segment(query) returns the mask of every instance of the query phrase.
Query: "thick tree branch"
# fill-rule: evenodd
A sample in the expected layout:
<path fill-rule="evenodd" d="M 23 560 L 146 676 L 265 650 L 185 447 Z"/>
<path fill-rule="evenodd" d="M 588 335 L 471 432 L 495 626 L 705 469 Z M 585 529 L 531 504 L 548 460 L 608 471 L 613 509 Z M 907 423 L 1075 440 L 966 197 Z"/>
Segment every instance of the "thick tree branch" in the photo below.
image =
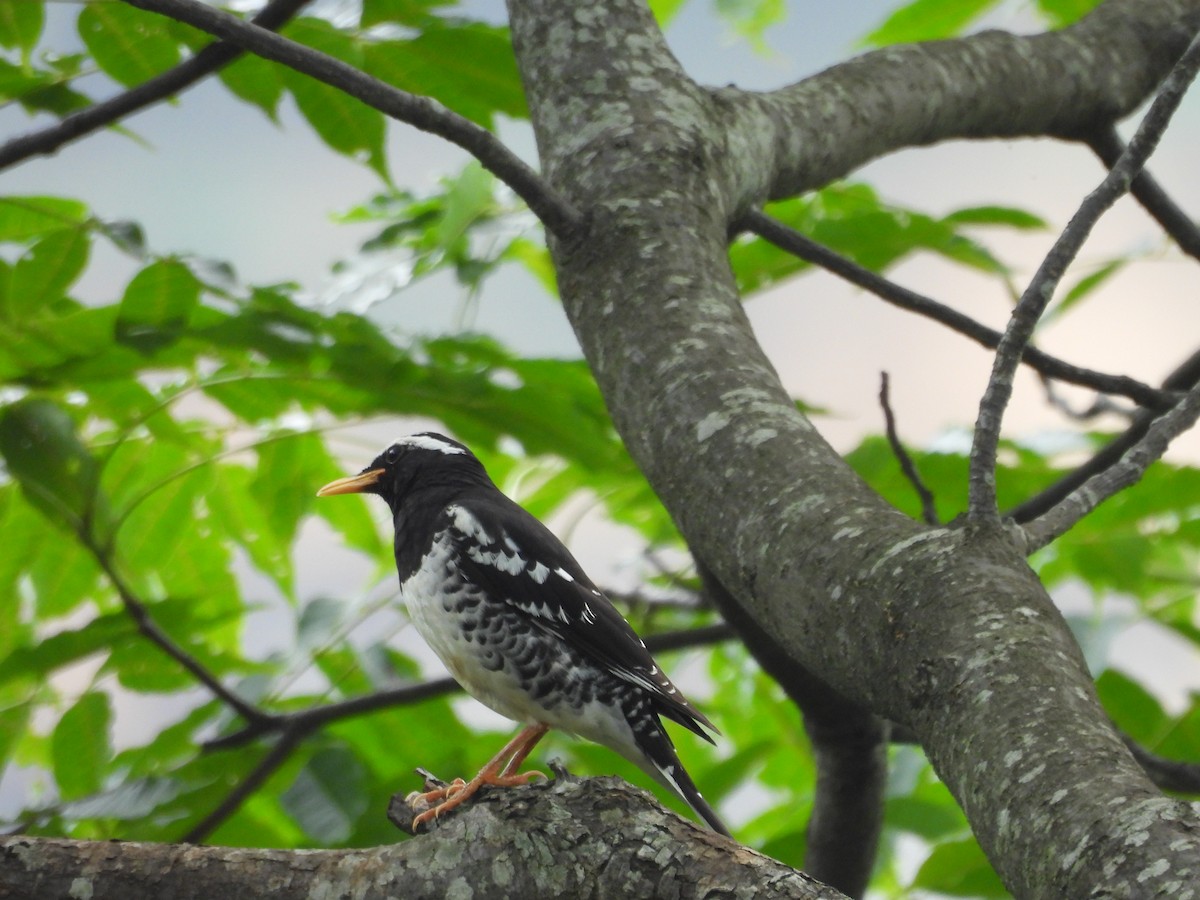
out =
<path fill-rule="evenodd" d="M 806 831 L 805 872 L 855 898 L 864 896 L 874 865 L 883 822 L 887 767 L 887 736 L 885 724 L 865 709 L 855 705 L 787 656 L 777 641 L 761 629 L 703 564 L 696 562 L 706 594 L 736 628 L 751 654 L 767 674 L 774 678 L 803 715 L 804 727 L 812 744 L 817 773 L 812 810 Z"/>
<path fill-rule="evenodd" d="M 520 788 L 484 791 L 469 805 L 440 821 L 433 833 L 390 846 L 364 850 L 288 851 L 123 842 L 92 842 L 17 836 L 0 839 L 0 888 L 17 897 L 88 897 L 92 900 L 205 900 L 209 898 L 350 897 L 372 900 L 396 897 L 448 897 L 462 891 L 465 879 L 476 897 L 625 897 L 666 898 L 743 895 L 747 885 L 755 885 L 755 897 L 783 900 L 838 900 L 842 895 L 801 873 L 707 831 L 660 807 L 649 795 L 616 779 L 561 780 Z"/>
<path fill-rule="evenodd" d="M 184 90 L 241 55 L 241 50 L 226 43 L 216 42 L 203 48 L 193 56 L 176 66 L 127 91 L 66 116 L 55 125 L 11 139 L 0 147 L 0 171 L 32 156 L 52 153 L 66 144 Z M 251 20 L 258 27 L 274 30 L 286 23 L 308 0 L 273 0 Z"/>
<path fill-rule="evenodd" d="M 1177 205 L 1148 171 L 1143 170 L 1133 181 L 1130 192 L 1146 210 L 1163 228 L 1184 252 L 1200 260 L 1200 228 L 1192 218 Z M 1088 145 L 1107 167 L 1112 168 L 1127 148 L 1114 127 L 1109 126 L 1089 135 L 1086 141 Z"/>
<path fill-rule="evenodd" d="M 546 175 L 589 216 L 581 241 L 551 241 L 564 306 L 623 439 L 692 548 L 751 619 L 794 661 L 854 704 L 910 728 L 965 811 L 976 836 L 1008 886 L 1018 896 L 1143 896 L 1168 882 L 1200 879 L 1200 825 L 1194 812 L 1152 787 L 1108 723 L 1077 644 L 1008 532 L 995 525 L 930 529 L 891 509 L 844 465 L 792 402 L 750 329 L 725 253 L 731 225 L 778 187 L 816 188 L 821 150 L 835 147 L 856 164 L 855 129 L 889 131 L 888 150 L 902 144 L 877 108 L 859 106 L 858 97 L 909 90 L 928 141 L 949 135 L 963 110 L 921 90 L 922 83 L 881 69 L 853 93 L 812 96 L 810 106 L 773 124 L 763 121 L 772 99 L 699 88 L 681 72 L 644 4 L 635 0 L 509 0 L 512 32 Z M 1113 119 L 1115 90 L 1134 106 L 1182 50 L 1179 22 L 1200 15 L 1200 2 L 1122 1 L 1104 6 L 1106 26 L 1075 29 L 1066 43 L 989 35 L 965 42 L 979 66 L 960 76 L 986 117 L 999 118 L 992 91 L 1028 126 L 1027 105 L 1058 127 Z M 1053 64 L 1059 53 L 1088 75 L 1070 79 L 1074 102 L 1050 117 L 1031 97 L 1062 98 Z M 989 80 L 993 51 L 1027 77 Z M 941 129 L 926 127 L 938 109 Z M 818 163 L 801 172 L 800 157 Z"/>
<path fill-rule="evenodd" d="M 434 100 L 392 87 L 339 60 L 195 0 L 123 0 L 131 5 L 175 19 L 221 38 L 229 44 L 286 66 L 336 88 L 392 118 L 441 137 L 466 150 L 521 197 L 549 230 L 562 236 L 570 234 L 580 223 L 580 213 L 550 187 L 543 178 L 500 142 L 492 133 Z"/>
<path fill-rule="evenodd" d="M 997 350 L 991 376 L 979 409 L 970 460 L 968 517 L 976 521 L 998 518 L 995 484 L 996 455 L 1003 415 L 1012 392 L 1014 374 L 1042 313 L 1050 301 L 1061 278 L 1098 220 L 1127 190 L 1157 145 L 1187 89 L 1200 69 L 1200 36 L 1192 42 L 1162 86 L 1131 142 L 1100 185 L 1087 196 L 1040 266 L 1018 304 Z"/>
<path fill-rule="evenodd" d="M 849 282 L 900 308 L 911 311 L 943 324 L 988 349 L 996 349 L 1003 334 L 951 308 L 878 275 L 758 210 L 753 210 L 743 217 L 740 225 L 781 249 L 837 275 Z M 1093 389 L 1102 393 L 1124 396 L 1143 406 L 1165 411 L 1179 399 L 1173 392 L 1156 389 L 1127 376 L 1115 376 L 1066 363 L 1032 346 L 1026 346 L 1020 361 L 1044 376 Z"/>
<path fill-rule="evenodd" d="M 1169 71 L 1200 28 L 1200 4 L 1193 0 L 1111 0 L 1073 26 L 1057 31 L 1025 37 L 992 30 L 956 40 L 883 48 L 838 65 L 781 90 L 758 95 L 724 87 L 713 94 L 734 120 L 741 145 L 731 142 L 723 164 L 736 169 L 735 177 L 751 205 L 812 190 L 896 149 L 960 138 L 1008 138 L 1052 135 L 1072 139 L 1092 133 L 1133 112 Z"/>

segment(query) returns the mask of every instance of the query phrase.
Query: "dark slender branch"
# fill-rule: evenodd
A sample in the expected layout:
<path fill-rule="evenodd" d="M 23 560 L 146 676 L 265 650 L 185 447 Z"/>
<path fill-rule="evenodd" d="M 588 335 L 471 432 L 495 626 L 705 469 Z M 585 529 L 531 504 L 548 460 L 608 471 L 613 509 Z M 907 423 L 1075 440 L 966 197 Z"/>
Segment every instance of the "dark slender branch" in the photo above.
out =
<path fill-rule="evenodd" d="M 977 520 L 998 520 L 995 479 L 996 459 L 1002 419 L 1012 393 L 1014 373 L 1040 319 L 1066 269 L 1073 260 L 1100 216 L 1124 194 L 1155 148 L 1200 65 L 1200 38 L 1195 38 L 1163 84 L 1129 145 L 1098 187 L 1089 194 L 1048 253 L 1016 307 L 997 351 L 992 373 L 979 408 L 970 460 L 968 517 Z"/>
<path fill-rule="evenodd" d="M 118 571 L 110 555 L 85 530 L 79 533 L 79 540 L 92 554 L 116 591 L 126 611 L 134 621 L 141 633 L 190 673 L 215 696 L 250 723 L 256 723 L 269 719 L 268 715 L 247 702 L 221 683 L 219 679 L 159 628 L 150 615 L 146 606 L 134 592 Z"/>
<path fill-rule="evenodd" d="M 116 96 L 68 115 L 54 125 L 13 138 L 0 147 L 0 170 L 33 156 L 53 153 L 64 145 L 98 129 L 109 125 L 139 110 L 179 93 L 238 57 L 244 51 L 227 43 L 213 42 L 180 64 Z M 273 0 L 250 21 L 261 28 L 275 30 L 288 21 L 309 0 Z"/>
<path fill-rule="evenodd" d="M 287 734 L 300 730 L 308 732 L 343 719 L 416 703 L 461 691 L 460 686 L 451 678 L 442 678 L 426 682 L 389 689 L 339 702 L 286 714 L 264 714 L 237 731 L 204 744 L 203 749 L 207 751 L 227 749 L 245 744 L 266 734 L 282 733 Z M 735 632 L 725 622 L 693 629 L 683 629 L 645 637 L 646 647 L 653 653 L 707 646 L 734 638 Z"/>
<path fill-rule="evenodd" d="M 1171 760 L 1152 753 L 1128 735 L 1122 732 L 1122 738 L 1127 747 L 1141 766 L 1153 783 L 1161 789 L 1179 793 L 1200 794 L 1200 763 Z"/>
<path fill-rule="evenodd" d="M 1176 204 L 1148 171 L 1143 170 L 1134 180 L 1130 189 L 1131 193 L 1147 211 L 1175 241 L 1182 251 L 1200 260 L 1200 228 L 1193 219 Z M 1114 166 L 1126 148 L 1115 128 L 1109 127 L 1089 136 L 1086 142 L 1091 150 L 1110 168 Z"/>
<path fill-rule="evenodd" d="M 1069 419 L 1078 422 L 1087 422 L 1105 414 L 1114 414 L 1130 420 L 1138 410 L 1119 404 L 1106 395 L 1100 394 L 1095 396 L 1087 407 L 1076 409 L 1058 392 L 1055 381 L 1042 376 L 1040 378 L 1047 403 Z"/>
<path fill-rule="evenodd" d="M 921 502 L 923 519 L 927 524 L 934 525 L 940 524 L 933 495 L 924 483 L 912 459 L 899 439 L 894 414 L 890 405 L 889 388 L 889 377 L 887 372 L 881 372 L 881 384 L 879 398 L 884 415 L 887 439 L 901 467 L 902 472 L 912 485 Z"/>
<path fill-rule="evenodd" d="M 947 306 L 892 282 L 864 268 L 795 230 L 771 218 L 761 211 L 755 210 L 744 216 L 742 227 L 795 256 L 827 270 L 892 304 L 939 322 L 989 349 L 996 349 L 1002 337 L 1000 333 Z M 1066 363 L 1029 345 L 1025 349 L 1021 361 L 1042 375 L 1103 392 L 1127 397 L 1140 405 L 1158 409 L 1168 409 L 1179 397 L 1158 390 L 1126 376 L 1114 376 Z"/>
<path fill-rule="evenodd" d="M 306 728 L 298 728 L 282 734 L 279 739 L 254 767 L 207 816 L 187 831 L 179 840 L 183 843 L 201 843 L 234 814 L 248 798 L 264 784 L 268 778 L 283 765 L 299 745 L 308 735 L 310 730 Z"/>
<path fill-rule="evenodd" d="M 441 137 L 466 150 L 522 198 L 546 227 L 560 237 L 566 237 L 581 223 L 582 215 L 538 174 L 487 130 L 430 98 L 394 88 L 333 57 L 297 43 L 196 0 L 124 0 L 131 5 L 175 19 L 219 37 L 240 48 L 286 66 L 336 88 L 392 118 Z"/>
<path fill-rule="evenodd" d="M 1200 416 L 1200 385 L 1188 393 L 1177 407 L 1159 417 L 1150 425 L 1145 434 L 1116 463 L 1086 481 L 1048 511 L 1024 527 L 1027 540 L 1027 552 L 1032 552 L 1046 545 L 1069 530 L 1074 524 L 1110 497 L 1139 480 L 1150 465 L 1161 457 L 1172 440 L 1195 423 Z"/>
<path fill-rule="evenodd" d="M 1089 460 L 1042 491 L 1007 512 L 1006 516 L 1020 523 L 1028 522 L 1044 513 L 1089 479 L 1113 465 L 1139 440 L 1144 436 L 1154 419 L 1153 414 L 1144 411 L 1137 414 L 1129 428 L 1106 445 Z M 1200 381 L 1200 350 L 1197 350 L 1164 380 L 1163 389 L 1177 392 L 1189 390 Z"/>

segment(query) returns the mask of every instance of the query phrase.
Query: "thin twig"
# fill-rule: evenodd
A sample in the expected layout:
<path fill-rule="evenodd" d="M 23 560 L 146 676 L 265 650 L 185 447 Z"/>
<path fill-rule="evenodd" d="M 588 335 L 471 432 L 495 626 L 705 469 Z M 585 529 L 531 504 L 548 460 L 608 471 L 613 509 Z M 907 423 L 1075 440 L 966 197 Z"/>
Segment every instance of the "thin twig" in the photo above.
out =
<path fill-rule="evenodd" d="M 1147 411 L 1142 411 L 1137 414 L 1129 427 L 1094 454 L 1092 458 L 1041 491 L 1005 513 L 1006 517 L 1012 518 L 1019 523 L 1026 523 L 1040 516 L 1091 478 L 1107 469 L 1120 460 L 1126 452 L 1144 436 L 1154 420 L 1154 415 Z M 1200 382 L 1200 350 L 1197 350 L 1164 380 L 1163 389 L 1180 392 L 1187 391 Z"/>
<path fill-rule="evenodd" d="M 247 51 L 279 63 L 336 88 L 392 118 L 441 137 L 466 150 L 522 198 L 547 229 L 561 237 L 566 237 L 582 222 L 582 215 L 537 173 L 487 130 L 432 99 L 397 89 L 333 57 L 297 43 L 196 0 L 124 0 L 130 5 L 175 19 L 212 34 Z"/>
<path fill-rule="evenodd" d="M 253 706 L 223 685 L 217 677 L 161 630 L 150 615 L 146 606 L 137 596 L 118 571 L 110 555 L 85 531 L 80 531 L 79 539 L 94 557 L 116 591 L 126 611 L 134 621 L 141 633 L 190 673 L 215 696 L 250 723 L 256 723 L 269 718 L 267 714 Z"/>
<path fill-rule="evenodd" d="M 923 481 L 912 459 L 899 439 L 894 414 L 890 405 L 888 372 L 881 372 L 881 383 L 879 399 L 885 418 L 886 433 L 890 446 L 900 465 L 903 473 L 915 490 L 921 502 L 923 519 L 927 524 L 934 525 L 940 524 L 936 509 L 935 499 Z"/>
<path fill-rule="evenodd" d="M 1200 387 L 1195 387 L 1177 407 L 1157 418 L 1150 426 L 1143 437 L 1124 454 L 1120 461 L 1090 479 L 1037 519 L 1024 526 L 1027 541 L 1026 550 L 1031 552 L 1046 545 L 1069 530 L 1073 525 L 1107 499 L 1139 480 L 1151 464 L 1161 458 L 1170 442 L 1193 425 L 1200 416 Z"/>
<path fill-rule="evenodd" d="M 292 732 L 298 729 L 309 731 L 351 717 L 412 704 L 461 691 L 461 687 L 452 678 L 441 678 L 426 682 L 389 689 L 339 702 L 290 713 L 264 715 L 237 731 L 203 744 L 205 751 L 226 749 L 242 745 L 266 734 Z M 648 636 L 645 640 L 647 648 L 653 653 L 701 647 L 732 639 L 736 635 L 725 622 L 693 629 L 684 629 Z"/>
<path fill-rule="evenodd" d="M 1015 370 L 1039 320 L 1063 275 L 1102 214 L 1124 194 L 1155 148 L 1200 65 L 1200 40 L 1195 38 L 1163 84 L 1133 139 L 1098 187 L 1089 194 L 1048 253 L 1016 307 L 997 351 L 991 375 L 979 408 L 970 460 L 968 517 L 975 520 L 998 520 L 995 478 L 996 460 L 1002 419 L 1012 393 Z"/>
<path fill-rule="evenodd" d="M 1089 422 L 1105 414 L 1113 414 L 1129 420 L 1139 411 L 1135 408 L 1127 407 L 1114 401 L 1108 395 L 1098 394 L 1087 407 L 1076 409 L 1058 392 L 1055 380 L 1040 376 L 1046 402 L 1070 420 L 1080 422 Z"/>
<path fill-rule="evenodd" d="M 741 223 L 744 228 L 787 252 L 826 270 L 896 306 L 937 321 L 989 349 L 996 349 L 1002 337 L 1000 333 L 947 306 L 888 280 L 755 209 L 745 216 Z M 1021 361 L 1042 375 L 1110 394 L 1124 396 L 1143 406 L 1165 410 L 1178 400 L 1178 396 L 1166 391 L 1161 391 L 1126 376 L 1116 376 L 1069 364 L 1029 345 L 1025 349 Z"/>
<path fill-rule="evenodd" d="M 213 42 L 183 62 L 118 95 L 68 115 L 52 126 L 19 136 L 0 146 L 0 170 L 33 156 L 53 153 L 64 145 L 98 129 L 109 125 L 139 110 L 179 93 L 240 56 L 244 51 L 227 43 Z M 251 20 L 259 27 L 274 30 L 286 23 L 307 0 L 273 0 Z"/>
<path fill-rule="evenodd" d="M 1177 205 L 1148 171 L 1143 170 L 1133 181 L 1130 192 L 1186 254 L 1200 260 L 1200 228 L 1192 218 Z M 1110 168 L 1114 165 L 1126 148 L 1115 128 L 1109 126 L 1089 136 L 1086 141 L 1090 149 Z"/>
<path fill-rule="evenodd" d="M 203 841 L 232 816 L 251 795 L 273 774 L 283 765 L 308 734 L 308 730 L 299 728 L 284 733 L 256 765 L 229 793 L 216 808 L 190 829 L 180 839 L 180 843 L 199 843 Z"/>

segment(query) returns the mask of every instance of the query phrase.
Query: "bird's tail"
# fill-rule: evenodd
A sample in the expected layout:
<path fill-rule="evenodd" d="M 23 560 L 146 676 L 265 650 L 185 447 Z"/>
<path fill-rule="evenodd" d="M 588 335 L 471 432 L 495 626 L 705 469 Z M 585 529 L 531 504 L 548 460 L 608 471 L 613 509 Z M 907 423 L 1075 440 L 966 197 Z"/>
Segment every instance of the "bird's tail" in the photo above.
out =
<path fill-rule="evenodd" d="M 701 794 L 679 759 L 671 740 L 656 715 L 642 720 L 643 727 L 634 729 L 636 739 L 645 761 L 640 767 L 665 786 L 675 791 L 715 832 L 732 838 L 732 834 Z"/>

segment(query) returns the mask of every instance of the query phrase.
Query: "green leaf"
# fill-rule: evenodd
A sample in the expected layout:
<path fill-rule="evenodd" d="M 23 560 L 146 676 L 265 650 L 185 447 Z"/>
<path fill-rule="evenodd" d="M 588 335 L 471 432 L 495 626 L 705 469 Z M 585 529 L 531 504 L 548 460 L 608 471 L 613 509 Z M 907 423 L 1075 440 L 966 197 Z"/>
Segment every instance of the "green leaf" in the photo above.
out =
<path fill-rule="evenodd" d="M 494 205 L 493 195 L 495 178 L 477 162 L 473 161 L 465 166 L 458 176 L 449 182 L 442 214 L 435 231 L 438 246 L 449 247 L 464 235 L 471 225 L 488 215 Z"/>
<path fill-rule="evenodd" d="M 111 713 L 108 696 L 102 692 L 88 691 L 61 718 L 53 733 L 51 748 L 55 777 L 62 796 L 67 799 L 75 799 L 97 791 L 102 787 L 106 765 L 111 757 L 109 728 L 111 723 Z"/>
<path fill-rule="evenodd" d="M 129 283 L 123 296 L 116 325 L 117 341 L 146 352 L 159 349 L 176 341 L 186 330 L 192 312 L 199 302 L 201 284 L 184 264 L 176 260 L 164 259 L 152 263 L 141 270 Z"/>
<path fill-rule="evenodd" d="M 24 318 L 35 314 L 48 304 L 60 298 L 69 286 L 73 284 L 86 266 L 90 249 L 90 240 L 85 228 L 69 228 L 50 233 L 36 242 L 13 266 L 7 303 L 0 308 L 0 313 L 11 319 Z"/>
<path fill-rule="evenodd" d="M 989 205 L 985 206 L 963 208 L 950 213 L 944 217 L 943 221 L 957 225 L 1006 226 L 1021 230 L 1045 230 L 1048 226 L 1044 219 L 1026 210 L 1012 207 Z"/>
<path fill-rule="evenodd" d="M 114 613 L 97 618 L 82 628 L 65 630 L 43 638 L 36 643 L 19 647 L 0 661 L 0 683 L 29 676 L 43 680 L 61 668 L 72 664 L 137 637 L 136 627 L 125 613 Z"/>
<path fill-rule="evenodd" d="M 35 47 L 41 34 L 44 22 L 44 4 L 35 0 L 0 0 L 0 46 L 20 49 L 27 54 Z"/>
<path fill-rule="evenodd" d="M 875 46 L 950 38 L 960 34 L 982 14 L 996 4 L 997 0 L 916 0 L 894 11 L 883 24 L 864 38 L 862 43 Z"/>
<path fill-rule="evenodd" d="M 78 440 L 72 419 L 55 404 L 43 399 L 27 399 L 4 409 L 0 414 L 0 452 L 4 457 L 11 475 L 15 477 L 29 501 L 51 520 L 78 531 L 90 525 L 92 534 L 102 542 L 109 526 L 107 506 L 98 488 L 98 466 L 86 447 Z"/>
<path fill-rule="evenodd" d="M 79 35 L 101 69 L 121 85 L 132 87 L 176 65 L 181 60 L 179 47 L 163 17 L 120 3 L 88 3 L 80 13 L 77 25 Z"/>
<path fill-rule="evenodd" d="M 381 23 L 390 23 L 409 26 L 419 26 L 429 24 L 434 11 L 439 7 L 453 6 L 456 0 L 365 0 L 362 4 L 362 16 L 361 23 L 364 28 Z"/>
<path fill-rule="evenodd" d="M 513 240 L 506 249 L 504 254 L 505 258 L 519 261 L 538 281 L 550 296 L 557 297 L 558 293 L 556 274 L 548 249 L 541 243 L 518 237 Z"/>
<path fill-rule="evenodd" d="M 282 73 L 283 82 L 292 94 L 299 109 L 319 136 L 329 147 L 346 156 L 366 162 L 386 180 L 388 176 L 384 153 L 385 125 L 382 114 L 339 90 L 286 68 Z M 358 68 L 363 68 L 363 51 L 357 42 L 322 20 L 303 18 L 291 23 L 284 31 L 288 37 Z"/>
<path fill-rule="evenodd" d="M 1006 898 L 1010 896 L 973 837 L 938 844 L 920 868 L 912 884 L 912 888 L 933 891 L 953 896 L 997 898 Z"/>
<path fill-rule="evenodd" d="M 270 119 L 276 120 L 278 107 L 284 93 L 284 86 L 278 65 L 252 54 L 244 54 L 232 63 L 220 70 L 219 77 L 229 90 L 237 96 L 263 110 Z"/>
<path fill-rule="evenodd" d="M 24 241 L 58 231 L 65 227 L 81 225 L 88 220 L 88 208 L 78 200 L 44 196 L 0 196 L 0 241 Z"/>
<path fill-rule="evenodd" d="M 1126 675 L 1113 669 L 1106 669 L 1097 680 L 1096 685 L 1101 702 L 1115 724 L 1139 743 L 1152 748 L 1169 729 L 1170 725 L 1167 715 L 1153 695 L 1142 686 Z"/>
<path fill-rule="evenodd" d="M 763 38 L 767 28 L 785 19 L 786 9 L 783 0 L 717 0 L 716 7 L 718 14 L 724 19 L 759 52 L 767 51 Z"/>
<path fill-rule="evenodd" d="M 686 0 L 650 0 L 649 5 L 661 29 L 666 28 L 676 16 L 686 3 Z"/>
<path fill-rule="evenodd" d="M 148 819 L 159 808 L 180 796 L 187 787 L 181 781 L 163 777 L 151 777 L 126 780 L 112 790 L 66 804 L 62 812 L 65 817 L 73 819 L 114 819 L 123 821 Z"/>
<path fill-rule="evenodd" d="M 1053 28 L 1061 28 L 1074 23 L 1098 6 L 1101 0 L 1037 0 L 1036 6 Z"/>
<path fill-rule="evenodd" d="M 1044 326 L 1057 319 L 1074 307 L 1126 266 L 1131 261 L 1127 258 L 1117 258 L 1104 263 L 1092 272 L 1079 279 L 1043 317 L 1039 325 Z"/>
<path fill-rule="evenodd" d="M 335 844 L 343 842 L 350 836 L 357 821 L 368 809 L 370 800 L 363 788 L 367 775 L 357 756 L 345 747 L 336 746 L 320 750 L 315 753 L 281 797 L 282 805 L 310 837 L 324 844 Z"/>
<path fill-rule="evenodd" d="M 475 23 L 428 26 L 412 40 L 382 42 L 366 45 L 365 68 L 370 74 L 398 88 L 437 99 L 449 108 L 485 127 L 492 128 L 496 113 L 513 118 L 528 118 L 524 94 L 507 29 Z"/>

